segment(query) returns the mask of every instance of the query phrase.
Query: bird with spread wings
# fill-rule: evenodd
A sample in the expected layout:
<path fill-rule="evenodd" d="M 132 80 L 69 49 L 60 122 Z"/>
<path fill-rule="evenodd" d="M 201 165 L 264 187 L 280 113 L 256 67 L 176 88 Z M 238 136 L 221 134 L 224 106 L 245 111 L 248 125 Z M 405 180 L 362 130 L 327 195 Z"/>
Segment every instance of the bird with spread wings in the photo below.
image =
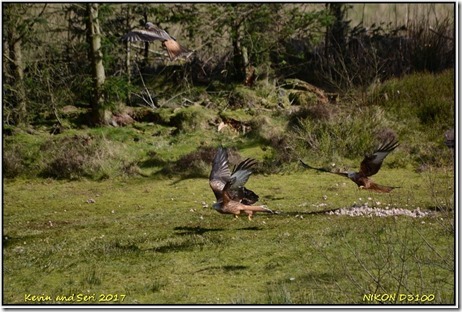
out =
<path fill-rule="evenodd" d="M 138 41 L 151 42 L 157 40 L 161 41 L 163 46 L 165 47 L 169 56 L 170 60 L 174 60 L 185 53 L 189 53 L 190 51 L 184 47 L 179 44 L 174 37 L 170 36 L 166 31 L 157 27 L 151 22 L 147 22 L 145 25 L 145 29 L 133 30 L 124 35 L 122 38 L 123 41 L 134 42 Z"/>
<path fill-rule="evenodd" d="M 395 149 L 400 144 L 394 139 L 382 143 L 372 154 L 366 154 L 361 163 L 359 172 L 335 172 L 322 168 L 316 168 L 308 165 L 301 160 L 300 161 L 303 167 L 310 169 L 337 174 L 348 178 L 357 184 L 359 188 L 382 193 L 390 193 L 395 187 L 379 185 L 372 181 L 369 177 L 377 173 L 381 167 L 383 162 L 387 155 Z"/>
<path fill-rule="evenodd" d="M 209 184 L 215 195 L 217 201 L 213 206 L 214 209 L 223 214 L 232 214 L 237 218 L 241 212 L 247 214 L 250 221 L 255 212 L 263 212 L 272 213 L 274 212 L 265 206 L 252 206 L 260 197 L 252 191 L 243 186 L 248 180 L 252 172 L 250 168 L 256 164 L 255 160 L 249 158 L 239 163 L 231 173 L 228 163 L 228 154 L 226 149 L 220 147 L 217 152 L 214 158 L 212 168 L 209 179 Z"/>

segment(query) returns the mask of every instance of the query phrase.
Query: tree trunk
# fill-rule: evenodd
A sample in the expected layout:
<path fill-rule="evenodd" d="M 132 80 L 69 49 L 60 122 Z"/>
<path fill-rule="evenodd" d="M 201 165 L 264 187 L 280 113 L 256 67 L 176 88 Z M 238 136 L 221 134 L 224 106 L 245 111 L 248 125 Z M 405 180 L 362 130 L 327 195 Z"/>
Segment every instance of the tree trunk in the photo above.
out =
<path fill-rule="evenodd" d="M 231 32 L 232 34 L 233 57 L 233 61 L 235 77 L 236 81 L 244 81 L 245 77 L 245 62 L 241 42 L 242 41 L 241 36 L 241 22 L 236 20 L 232 26 L 233 28 Z"/>
<path fill-rule="evenodd" d="M 94 3 L 87 3 L 87 9 L 88 17 L 87 30 L 88 42 L 90 43 L 89 52 L 90 63 L 91 62 L 93 86 L 91 98 L 91 122 L 95 125 L 106 124 L 106 113 L 103 89 L 103 87 L 105 80 L 105 72 L 102 60 L 103 56 L 101 48 L 101 35 L 98 14 L 98 4 Z"/>
<path fill-rule="evenodd" d="M 144 50 L 144 54 L 143 67 L 148 65 L 149 63 L 149 50 L 150 42 L 144 42 L 144 46 L 145 46 Z M 148 7 L 144 6 L 143 19 L 144 17 L 144 24 L 145 26 L 148 21 L 148 13 L 147 8 Z"/>
<path fill-rule="evenodd" d="M 131 70 L 130 57 L 131 59 L 130 50 L 130 42 L 127 40 L 125 43 L 126 51 L 125 60 L 125 64 L 127 75 L 128 83 L 129 87 L 131 84 Z M 130 5 L 127 5 L 126 10 L 126 28 L 130 30 Z M 127 91 L 126 105 L 130 105 L 131 101 L 131 93 L 130 88 Z"/>
<path fill-rule="evenodd" d="M 341 3 L 330 3 L 326 5 L 331 14 L 334 18 L 334 22 L 332 26 L 328 28 L 327 34 L 328 38 L 327 43 L 332 50 L 339 56 L 343 56 L 345 52 L 346 44 L 346 37 L 348 29 L 348 24 L 345 20 L 345 14 L 346 10 L 345 8 L 345 4 Z"/>
<path fill-rule="evenodd" d="M 22 43 L 21 36 L 13 26 L 9 23 L 7 31 L 8 65 L 8 71 L 10 75 L 11 97 L 14 105 L 13 120 L 16 125 L 22 125 L 27 123 L 27 99 L 24 81 L 24 67 L 22 55 Z"/>

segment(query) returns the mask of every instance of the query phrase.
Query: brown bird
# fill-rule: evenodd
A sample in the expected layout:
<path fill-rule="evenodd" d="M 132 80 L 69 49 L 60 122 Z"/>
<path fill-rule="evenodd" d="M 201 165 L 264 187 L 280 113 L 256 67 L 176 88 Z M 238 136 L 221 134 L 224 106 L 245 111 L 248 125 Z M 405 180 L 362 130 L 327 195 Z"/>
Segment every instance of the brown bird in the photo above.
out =
<path fill-rule="evenodd" d="M 229 192 L 230 189 L 233 185 L 235 183 L 236 177 L 232 177 L 231 180 L 226 183 L 223 191 L 223 195 L 222 204 L 218 209 L 214 207 L 218 212 L 225 214 L 233 214 L 236 219 L 241 212 L 242 212 L 248 215 L 248 218 L 251 222 L 252 217 L 255 212 L 260 212 L 273 213 L 273 211 L 268 208 L 264 205 L 258 206 L 246 205 L 239 201 L 233 200 Z"/>
<path fill-rule="evenodd" d="M 379 185 L 372 181 L 369 177 L 377 173 L 381 167 L 382 164 L 387 155 L 392 151 L 400 144 L 395 140 L 391 140 L 383 143 L 375 150 L 373 154 L 365 155 L 365 156 L 361 163 L 359 172 L 334 172 L 327 170 L 323 168 L 318 168 L 312 167 L 308 165 L 301 160 L 300 161 L 303 167 L 320 171 L 332 173 L 340 175 L 346 177 L 350 179 L 357 184 L 359 188 L 364 189 L 368 189 L 372 191 L 383 193 L 388 193 L 392 191 L 396 187 L 386 186 Z"/>
<path fill-rule="evenodd" d="M 226 149 L 220 147 L 217 152 L 214 158 L 212 168 L 209 179 L 209 184 L 216 197 L 217 202 L 212 205 L 214 209 L 221 213 L 228 214 L 233 214 L 237 217 L 242 211 L 248 215 L 250 221 L 254 212 L 259 211 L 272 213 L 272 211 L 264 206 L 250 206 L 259 200 L 259 196 L 252 191 L 243 186 L 248 180 L 252 172 L 250 168 L 256 164 L 255 160 L 248 158 L 237 165 L 231 174 L 228 163 L 228 154 Z"/>
<path fill-rule="evenodd" d="M 190 51 L 184 47 L 179 44 L 174 37 L 170 36 L 166 31 L 157 27 L 151 22 L 146 22 L 144 30 L 134 30 L 129 32 L 122 37 L 122 41 L 134 42 L 138 41 L 151 42 L 157 40 L 161 40 L 162 44 L 166 49 L 169 56 L 172 61 L 180 56 L 185 53 L 189 53 Z"/>

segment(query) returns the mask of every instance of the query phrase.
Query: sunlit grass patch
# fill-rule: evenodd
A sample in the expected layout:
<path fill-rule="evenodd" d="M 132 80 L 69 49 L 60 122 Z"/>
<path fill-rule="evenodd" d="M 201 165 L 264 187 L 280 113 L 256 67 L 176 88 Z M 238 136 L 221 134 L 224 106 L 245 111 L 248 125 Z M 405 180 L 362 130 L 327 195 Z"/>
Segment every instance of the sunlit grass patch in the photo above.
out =
<path fill-rule="evenodd" d="M 71 294 L 115 293 L 126 295 L 124 303 L 155 303 L 282 304 L 363 303 L 363 294 L 371 292 L 401 292 L 435 293 L 435 303 L 451 303 L 454 299 L 452 283 L 454 277 L 452 210 L 435 210 L 435 214 L 422 218 L 400 216 L 383 218 L 339 216 L 312 213 L 367 202 L 371 205 L 431 209 L 441 198 L 450 203 L 453 190 L 447 188 L 452 177 L 446 172 L 435 171 L 432 180 L 421 174 L 402 169 L 385 169 L 374 178 L 384 184 L 396 184 L 402 187 L 389 194 L 377 194 L 358 189 L 352 181 L 333 175 L 298 170 L 291 174 L 253 175 L 247 185 L 261 196 L 259 201 L 280 212 L 276 215 L 257 214 L 253 221 L 220 214 L 210 208 L 214 198 L 206 178 L 170 179 L 132 178 L 98 182 L 86 181 L 65 182 L 36 180 L 7 182 L 4 194 L 4 297 L 6 303 L 24 303 L 24 293 Z M 427 191 L 431 184 L 434 192 Z"/>

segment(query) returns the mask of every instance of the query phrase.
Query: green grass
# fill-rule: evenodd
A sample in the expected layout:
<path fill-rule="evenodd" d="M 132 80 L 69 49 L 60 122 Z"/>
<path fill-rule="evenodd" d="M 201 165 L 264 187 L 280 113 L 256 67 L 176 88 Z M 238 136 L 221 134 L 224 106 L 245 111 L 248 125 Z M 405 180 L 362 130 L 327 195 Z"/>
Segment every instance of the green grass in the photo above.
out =
<path fill-rule="evenodd" d="M 83 295 L 88 295 L 86 303 L 99 303 L 100 295 L 128 303 L 153 304 L 327 304 L 365 303 L 364 294 L 396 294 L 433 295 L 435 304 L 453 304 L 455 300 L 454 277 L 454 166 L 451 151 L 443 144 L 443 133 L 454 126 L 453 73 L 449 71 L 436 75 L 418 74 L 384 82 L 366 102 L 332 104 L 333 116 L 315 121 L 307 118 L 298 123 L 299 129 L 290 128 L 291 115 L 283 111 L 274 112 L 256 107 L 249 110 L 226 110 L 227 117 L 248 122 L 253 129 L 244 135 L 235 131 L 218 132 L 216 116 L 223 112 L 223 107 L 202 108 L 197 106 L 168 111 L 162 123 L 139 123 L 123 128 L 66 129 L 61 135 L 51 135 L 44 129 L 33 130 L 33 135 L 16 128 L 4 140 L 3 169 L 9 179 L 4 181 L 3 214 L 3 303 L 8 304 L 35 303 L 25 300 L 27 295 L 68 297 L 70 303 L 82 303 Z M 201 153 L 219 145 L 236 148 L 241 156 L 256 158 L 259 163 L 247 186 L 260 195 L 260 202 L 281 213 L 277 215 L 258 214 L 252 222 L 217 213 L 210 208 L 214 199 L 206 178 L 211 164 L 202 160 Z M 387 128 L 396 132 L 401 146 L 388 156 L 381 170 L 373 179 L 380 184 L 401 187 L 388 194 L 377 194 L 357 189 L 353 182 L 332 174 L 303 171 L 298 164 L 299 157 L 320 168 L 334 162 L 340 169 L 357 169 L 362 158 L 379 134 L 385 135 Z M 370 206 L 430 210 L 435 213 L 424 218 L 396 217 L 352 217 L 312 213 L 319 211 L 366 204 Z"/>
<path fill-rule="evenodd" d="M 454 241 L 452 201 L 453 173 L 440 170 L 421 175 L 408 170 L 385 168 L 374 178 L 379 183 L 403 186 L 389 194 L 377 194 L 359 190 L 352 182 L 334 175 L 297 171 L 290 174 L 252 176 L 247 186 L 260 195 L 260 201 L 273 209 L 281 211 L 279 215 L 258 214 L 253 221 L 220 214 L 209 208 L 203 208 L 202 201 L 211 207 L 214 197 L 206 179 L 189 179 L 185 180 L 138 178 L 91 181 L 19 180 L 5 182 L 4 189 L 3 236 L 4 304 L 25 304 L 25 295 L 73 296 L 76 304 L 78 294 L 91 296 L 89 303 L 98 303 L 99 294 L 124 296 L 123 303 L 158 304 L 316 304 L 331 303 L 335 304 L 364 303 L 363 295 L 371 293 L 407 293 L 436 296 L 432 303 L 454 304 Z M 360 201 L 398 207 L 441 208 L 434 216 L 417 219 L 402 216 L 386 218 L 350 217 L 308 213 L 315 211 L 349 206 Z"/>

